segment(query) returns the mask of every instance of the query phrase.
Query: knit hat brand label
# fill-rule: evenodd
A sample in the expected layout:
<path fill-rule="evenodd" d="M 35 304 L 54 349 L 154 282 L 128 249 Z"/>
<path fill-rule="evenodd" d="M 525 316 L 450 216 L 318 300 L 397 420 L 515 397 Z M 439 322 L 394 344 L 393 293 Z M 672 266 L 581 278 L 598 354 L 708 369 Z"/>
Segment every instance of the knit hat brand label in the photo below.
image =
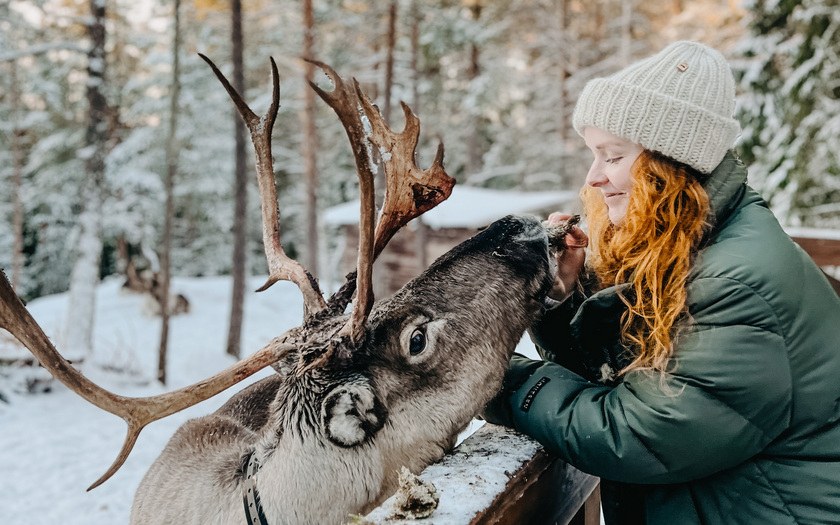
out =
<path fill-rule="evenodd" d="M 541 388 L 551 380 L 547 377 L 542 377 L 536 382 L 528 392 L 523 401 L 521 405 L 521 410 L 524 412 L 528 412 L 530 408 L 534 398 Z"/>

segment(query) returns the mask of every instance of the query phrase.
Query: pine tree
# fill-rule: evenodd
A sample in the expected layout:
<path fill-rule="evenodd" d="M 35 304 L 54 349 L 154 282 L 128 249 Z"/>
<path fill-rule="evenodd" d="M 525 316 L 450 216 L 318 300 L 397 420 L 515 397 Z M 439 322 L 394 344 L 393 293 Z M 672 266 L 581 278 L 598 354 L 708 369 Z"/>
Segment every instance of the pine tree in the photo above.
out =
<path fill-rule="evenodd" d="M 100 260 L 103 244 L 102 237 L 103 203 L 105 196 L 105 160 L 107 140 L 107 118 L 108 106 L 105 98 L 106 62 L 105 49 L 106 37 L 105 14 L 106 8 L 103 0 L 89 0 L 91 18 L 87 25 L 90 47 L 88 53 L 86 98 L 88 102 L 88 114 L 84 148 L 78 152 L 84 161 L 86 175 L 83 187 L 84 199 L 78 220 L 80 232 L 76 249 L 76 256 L 70 282 L 69 301 L 64 329 L 64 344 L 69 352 L 90 353 L 93 349 L 93 330 L 95 318 L 96 290 L 100 275 Z"/>
<path fill-rule="evenodd" d="M 750 25 L 751 33 L 738 48 L 744 62 L 735 64 L 741 90 L 739 119 L 744 127 L 739 151 L 750 168 L 751 182 L 764 196 L 782 221 L 792 225 L 827 226 L 840 224 L 840 116 L 840 2 L 836 0 L 804 0 L 800 1 L 756 0 L 750 7 L 752 18 Z"/>

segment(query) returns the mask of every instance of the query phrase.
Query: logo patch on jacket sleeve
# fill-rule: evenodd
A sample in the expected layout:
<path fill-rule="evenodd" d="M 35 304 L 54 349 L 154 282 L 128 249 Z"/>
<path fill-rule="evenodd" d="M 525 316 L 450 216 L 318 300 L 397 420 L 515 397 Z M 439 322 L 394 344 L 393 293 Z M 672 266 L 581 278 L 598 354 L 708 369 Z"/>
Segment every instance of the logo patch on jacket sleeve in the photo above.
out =
<path fill-rule="evenodd" d="M 542 377 L 533 385 L 526 395 L 520 407 L 523 412 L 528 412 L 535 397 L 539 391 L 541 389 L 550 381 L 550 377 Z"/>

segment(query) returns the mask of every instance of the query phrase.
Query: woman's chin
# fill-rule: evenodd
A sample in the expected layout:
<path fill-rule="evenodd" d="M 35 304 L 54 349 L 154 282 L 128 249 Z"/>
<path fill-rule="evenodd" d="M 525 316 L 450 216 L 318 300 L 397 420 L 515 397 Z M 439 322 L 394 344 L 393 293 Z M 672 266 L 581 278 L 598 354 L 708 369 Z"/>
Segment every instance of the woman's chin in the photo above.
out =
<path fill-rule="evenodd" d="M 626 206 L 622 206 L 618 207 L 609 207 L 608 211 L 608 215 L 610 222 L 614 225 L 620 224 L 623 220 L 626 214 Z"/>

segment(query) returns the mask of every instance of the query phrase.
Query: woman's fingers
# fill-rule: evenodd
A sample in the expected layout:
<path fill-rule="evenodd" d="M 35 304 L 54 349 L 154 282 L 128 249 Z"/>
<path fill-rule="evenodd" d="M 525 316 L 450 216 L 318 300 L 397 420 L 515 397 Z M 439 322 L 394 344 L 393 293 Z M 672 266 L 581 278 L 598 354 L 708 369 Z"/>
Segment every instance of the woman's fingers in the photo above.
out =
<path fill-rule="evenodd" d="M 568 232 L 564 237 L 565 249 L 558 249 L 554 254 L 556 265 L 554 280 L 554 285 L 548 295 L 553 299 L 561 302 L 570 296 L 576 287 L 580 273 L 585 263 L 586 253 L 585 249 L 588 245 L 588 238 L 582 229 L 576 226 L 569 228 L 562 228 Z M 561 212 L 554 212 L 549 215 L 546 222 L 548 227 L 563 227 L 574 215 Z"/>
<path fill-rule="evenodd" d="M 548 220 L 549 225 L 556 226 L 569 220 L 573 215 L 560 212 L 554 212 L 549 215 Z"/>
<path fill-rule="evenodd" d="M 587 247 L 589 243 L 588 237 L 581 228 L 574 226 L 565 237 L 565 243 L 568 248 L 583 248 Z"/>
<path fill-rule="evenodd" d="M 580 227 L 574 226 L 565 237 L 565 243 L 567 248 L 584 248 L 588 246 L 588 238 Z M 571 219 L 573 215 L 562 212 L 553 212 L 548 217 L 547 221 L 550 226 L 559 226 Z"/>

